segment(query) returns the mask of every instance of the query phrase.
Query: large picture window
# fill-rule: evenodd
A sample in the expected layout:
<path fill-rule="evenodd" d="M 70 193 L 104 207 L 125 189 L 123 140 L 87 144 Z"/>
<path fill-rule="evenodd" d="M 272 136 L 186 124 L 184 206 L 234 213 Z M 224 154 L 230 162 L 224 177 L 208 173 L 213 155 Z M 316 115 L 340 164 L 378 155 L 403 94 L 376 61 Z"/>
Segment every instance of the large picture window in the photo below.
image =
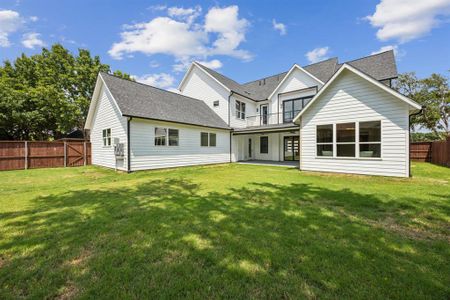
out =
<path fill-rule="evenodd" d="M 353 122 L 336 124 L 320 125 L 316 126 L 316 132 L 317 156 L 360 158 L 381 158 L 381 121 L 371 121 L 367 122 Z M 336 136 L 334 142 L 333 139 L 334 135 Z"/>
<path fill-rule="evenodd" d="M 204 147 L 216 147 L 216 135 L 215 133 L 201 132 L 200 134 L 201 142 L 201 146 Z"/>
<path fill-rule="evenodd" d="M 245 120 L 246 114 L 246 107 L 245 103 L 237 100 L 235 101 L 236 109 L 236 118 L 240 119 Z"/>
<path fill-rule="evenodd" d="M 295 117 L 307 104 L 312 98 L 312 95 L 311 97 L 307 97 L 283 101 L 283 122 L 286 123 L 292 122 L 292 121 Z"/>
<path fill-rule="evenodd" d="M 359 122 L 359 157 L 381 157 L 381 121 L 372 121 L 368 122 Z"/>
<path fill-rule="evenodd" d="M 338 157 L 355 157 L 355 123 L 345 123 L 341 124 L 336 124 L 336 151 Z"/>
<path fill-rule="evenodd" d="M 331 124 L 329 125 L 318 125 L 316 129 L 317 156 L 333 157 L 333 125 Z"/>
<path fill-rule="evenodd" d="M 263 154 L 268 154 L 268 147 L 269 149 L 268 144 L 269 144 L 268 140 L 268 136 L 261 136 L 260 139 L 260 153 Z"/>
<path fill-rule="evenodd" d="M 111 129 L 109 128 L 107 129 L 105 129 L 102 131 L 103 145 L 105 147 L 111 146 Z"/>

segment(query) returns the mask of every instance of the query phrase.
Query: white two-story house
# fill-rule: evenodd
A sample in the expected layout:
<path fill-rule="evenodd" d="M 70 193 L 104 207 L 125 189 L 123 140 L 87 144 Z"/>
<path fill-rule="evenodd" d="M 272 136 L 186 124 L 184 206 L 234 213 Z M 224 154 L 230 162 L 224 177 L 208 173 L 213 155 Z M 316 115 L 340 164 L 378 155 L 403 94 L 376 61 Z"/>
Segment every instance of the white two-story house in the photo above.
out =
<path fill-rule="evenodd" d="M 420 111 L 421 106 L 390 88 L 393 80 L 398 76 L 393 51 L 378 54 L 343 63 L 334 58 L 303 67 L 296 65 L 286 72 L 244 83 L 239 83 L 196 62 L 190 66 L 179 86 L 179 94 L 169 92 L 102 73 L 98 79 L 86 124 L 91 133 L 93 163 L 129 171 L 190 165 L 256 160 L 298 162 L 298 167 L 302 170 L 397 176 L 409 176 L 409 116 Z M 118 157 L 113 150 L 114 143 L 120 143 L 124 149 L 123 155 Z"/>

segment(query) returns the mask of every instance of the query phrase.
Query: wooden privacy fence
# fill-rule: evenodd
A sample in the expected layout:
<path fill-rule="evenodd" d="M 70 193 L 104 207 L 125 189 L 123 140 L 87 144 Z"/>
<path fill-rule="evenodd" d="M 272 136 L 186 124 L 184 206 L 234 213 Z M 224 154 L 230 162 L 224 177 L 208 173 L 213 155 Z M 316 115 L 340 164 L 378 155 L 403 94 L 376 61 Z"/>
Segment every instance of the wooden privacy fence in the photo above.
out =
<path fill-rule="evenodd" d="M 64 167 L 70 167 L 87 165 L 91 164 L 91 143 L 82 141 L 57 141 L 53 142 L 41 141 L 0 141 L 0 170 L 11 170 L 22 169 L 41 168 Z"/>
<path fill-rule="evenodd" d="M 424 161 L 429 162 L 440 165 L 450 167 L 450 135 L 446 140 L 442 141 L 428 142 L 421 142 L 411 143 L 410 148 L 410 156 L 412 160 L 419 161 Z"/>

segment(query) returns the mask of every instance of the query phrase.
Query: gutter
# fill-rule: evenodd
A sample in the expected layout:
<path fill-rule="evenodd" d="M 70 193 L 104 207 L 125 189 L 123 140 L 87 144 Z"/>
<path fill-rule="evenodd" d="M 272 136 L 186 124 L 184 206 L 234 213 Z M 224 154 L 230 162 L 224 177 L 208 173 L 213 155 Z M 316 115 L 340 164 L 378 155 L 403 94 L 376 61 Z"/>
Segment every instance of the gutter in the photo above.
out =
<path fill-rule="evenodd" d="M 421 114 L 426 107 L 425 106 L 421 106 L 423 107 L 417 112 L 409 115 L 408 122 L 408 160 L 408 167 L 409 177 L 413 177 L 411 175 L 411 165 L 410 152 L 411 134 L 411 117 Z"/>

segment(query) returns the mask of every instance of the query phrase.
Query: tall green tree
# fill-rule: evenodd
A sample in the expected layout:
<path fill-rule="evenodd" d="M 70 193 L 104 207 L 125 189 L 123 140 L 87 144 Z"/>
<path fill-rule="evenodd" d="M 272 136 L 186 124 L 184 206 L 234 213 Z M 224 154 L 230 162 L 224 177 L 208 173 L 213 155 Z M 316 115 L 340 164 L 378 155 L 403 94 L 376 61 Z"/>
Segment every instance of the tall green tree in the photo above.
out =
<path fill-rule="evenodd" d="M 450 91 L 448 79 L 444 76 L 439 74 L 433 74 L 429 77 L 424 79 L 418 79 L 414 72 L 408 73 L 400 74 L 395 86 L 398 91 L 412 99 L 423 106 L 424 108 L 422 113 L 412 118 L 411 126 L 413 127 L 418 125 L 429 130 L 438 135 L 442 132 L 445 132 L 448 136 L 450 133 Z"/>
<path fill-rule="evenodd" d="M 41 53 L 29 57 L 23 54 L 13 62 L 7 61 L 0 68 L 0 139 L 23 139 L 42 140 L 59 138 L 74 129 L 82 129 L 84 124 L 95 85 L 98 72 L 110 72 L 110 66 L 102 63 L 99 56 L 92 56 L 88 50 L 79 49 L 78 54 L 74 55 L 60 44 L 55 44 L 49 49 L 43 48 Z M 127 74 L 116 70 L 115 75 L 128 79 L 132 78 Z"/>

